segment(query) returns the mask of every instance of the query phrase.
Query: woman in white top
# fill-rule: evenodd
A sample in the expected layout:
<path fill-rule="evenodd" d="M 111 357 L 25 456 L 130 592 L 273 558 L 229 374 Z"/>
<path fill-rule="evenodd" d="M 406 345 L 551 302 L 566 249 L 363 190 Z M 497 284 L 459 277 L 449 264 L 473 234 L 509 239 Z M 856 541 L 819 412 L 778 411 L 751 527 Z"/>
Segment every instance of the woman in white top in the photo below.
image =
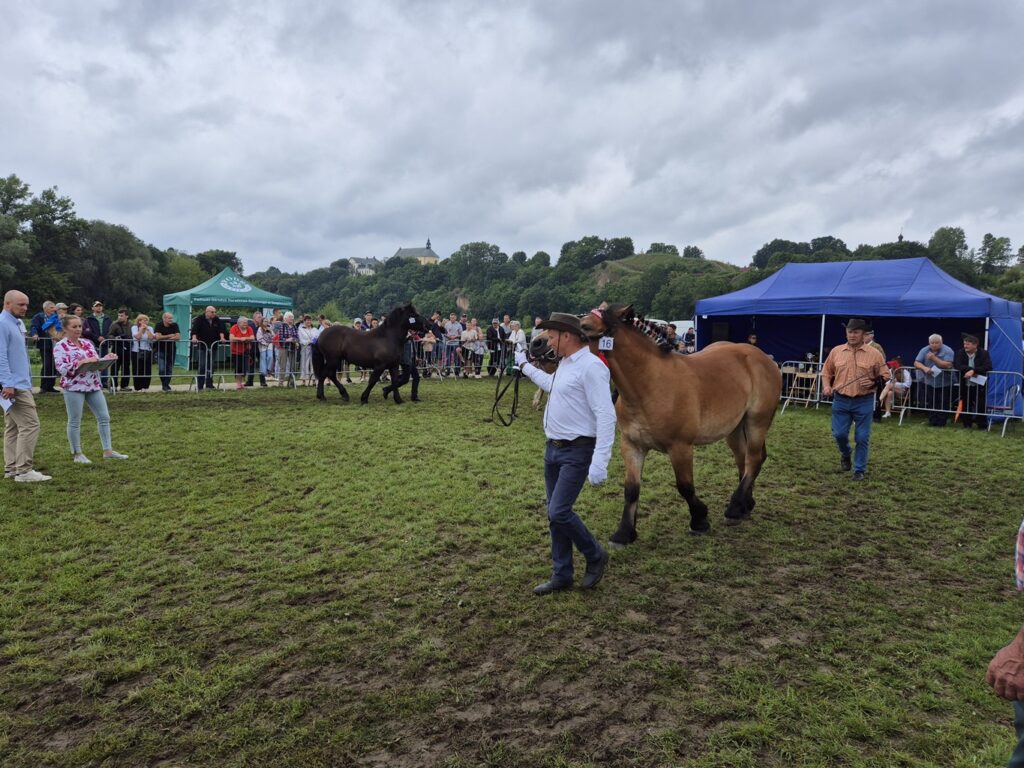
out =
<path fill-rule="evenodd" d="M 508 359 L 511 359 L 513 354 L 517 351 L 526 351 L 527 347 L 525 334 L 522 329 L 519 321 L 513 320 L 510 325 L 511 329 L 505 344 L 508 344 L 512 354 L 508 355 Z"/>
<path fill-rule="evenodd" d="M 312 344 L 318 336 L 319 329 L 313 326 L 312 316 L 304 315 L 302 324 L 298 330 L 300 350 L 300 385 L 312 385 L 313 379 L 312 356 Z"/>
<path fill-rule="evenodd" d="M 482 359 L 482 351 L 485 347 L 483 337 L 476 318 L 472 318 L 468 326 L 461 334 L 461 345 L 464 351 L 465 363 L 463 370 L 463 378 L 482 378 L 480 371 Z"/>
<path fill-rule="evenodd" d="M 97 421 L 104 459 L 125 459 L 129 457 L 112 449 L 109 414 L 102 387 L 100 374 L 96 371 L 78 371 L 83 363 L 93 363 L 99 360 L 96 350 L 90 341 L 82 338 L 83 324 L 81 318 L 70 314 L 64 324 L 65 337 L 54 345 L 53 353 L 56 371 L 61 375 L 60 383 L 68 417 L 67 433 L 74 463 L 92 464 L 81 450 L 80 431 L 83 406 L 87 404 Z M 112 352 L 103 359 L 117 359 L 117 353 Z"/>
<path fill-rule="evenodd" d="M 149 317 L 140 313 L 131 329 L 132 343 L 133 383 L 135 391 L 147 390 L 150 386 L 152 367 L 152 352 L 155 339 L 155 333 L 149 326 Z"/>

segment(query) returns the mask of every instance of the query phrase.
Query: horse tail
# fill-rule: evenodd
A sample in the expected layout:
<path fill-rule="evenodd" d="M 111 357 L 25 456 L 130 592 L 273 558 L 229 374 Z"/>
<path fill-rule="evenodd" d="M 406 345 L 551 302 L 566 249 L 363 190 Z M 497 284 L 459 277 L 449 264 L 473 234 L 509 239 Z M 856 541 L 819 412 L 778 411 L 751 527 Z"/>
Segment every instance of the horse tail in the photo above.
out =
<path fill-rule="evenodd" d="M 321 351 L 318 345 L 314 343 L 310 348 L 310 356 L 315 377 L 318 381 L 326 378 L 326 359 L 324 355 Z"/>

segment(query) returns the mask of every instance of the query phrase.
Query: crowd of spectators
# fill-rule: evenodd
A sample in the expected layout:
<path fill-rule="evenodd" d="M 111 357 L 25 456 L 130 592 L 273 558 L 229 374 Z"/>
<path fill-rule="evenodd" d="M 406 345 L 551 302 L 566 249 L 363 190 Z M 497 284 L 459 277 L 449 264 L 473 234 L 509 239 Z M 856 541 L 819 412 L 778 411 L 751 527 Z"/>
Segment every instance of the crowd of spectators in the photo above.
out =
<path fill-rule="evenodd" d="M 80 304 L 45 301 L 23 333 L 40 354 L 39 391 L 44 394 L 55 392 L 58 376 L 53 357 L 54 345 L 64 337 L 67 319 L 73 315 L 82 321 L 82 338 L 90 342 L 100 355 L 117 355 L 116 363 L 101 375 L 102 387 L 127 391 L 149 390 L 155 361 L 162 391 L 171 391 L 180 340 L 191 340 L 190 353 L 198 390 L 215 388 L 214 375 L 233 374 L 236 390 L 254 386 L 257 375 L 260 387 L 315 385 L 312 358 L 317 335 L 332 324 L 325 316 L 300 315 L 276 309 L 266 318 L 260 310 L 223 319 L 212 305 L 195 318 L 184 337 L 172 314 L 164 312 L 159 323 L 151 326 L 149 316 L 140 313 L 130 320 L 128 308 L 119 307 L 113 319 L 105 314 L 103 301 L 96 300 L 89 315 Z M 992 367 L 991 358 L 975 336 L 964 333 L 963 348 L 955 351 L 934 333 L 907 368 L 898 357 L 887 361 L 887 375 L 878 384 L 876 418 L 889 418 L 895 405 L 911 404 L 928 412 L 928 424 L 943 427 L 957 409 L 962 426 L 985 428 L 985 381 Z M 528 348 L 529 334 L 508 314 L 492 317 L 486 328 L 466 312 L 432 312 L 423 333 L 410 332 L 412 366 L 426 376 L 473 378 L 493 377 L 511 368 L 514 352 Z M 691 326 L 680 337 L 672 323 L 661 327 L 661 344 L 685 355 L 696 350 L 696 332 Z M 352 321 L 352 327 L 364 333 L 379 327 L 380 321 L 371 310 Z M 349 384 L 357 374 L 364 381 L 367 373 L 345 364 L 342 373 Z M 863 342 L 885 356 L 885 351 L 868 328 Z M 750 333 L 746 342 L 758 346 L 757 334 Z M 536 317 L 531 332 L 542 319 Z"/>

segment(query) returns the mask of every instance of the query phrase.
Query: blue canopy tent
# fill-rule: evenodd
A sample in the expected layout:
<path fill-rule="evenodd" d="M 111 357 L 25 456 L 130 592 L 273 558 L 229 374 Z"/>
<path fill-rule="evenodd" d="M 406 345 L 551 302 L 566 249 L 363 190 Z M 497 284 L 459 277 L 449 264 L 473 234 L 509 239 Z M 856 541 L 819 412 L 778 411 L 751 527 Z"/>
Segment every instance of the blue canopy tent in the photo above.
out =
<path fill-rule="evenodd" d="M 984 293 L 949 276 L 926 257 L 902 260 L 813 263 L 790 263 L 766 279 L 739 291 L 699 301 L 696 306 L 697 349 L 719 340 L 745 341 L 749 333 L 758 334 L 758 346 L 778 361 L 803 360 L 812 351 L 821 361 L 829 348 L 846 342 L 842 323 L 849 317 L 862 317 L 872 322 L 879 342 L 890 359 L 898 355 L 909 366 L 932 333 L 939 333 L 953 350 L 959 348 L 961 331 L 977 334 L 991 354 L 995 371 L 1023 371 L 1021 304 Z M 1003 393 L 989 391 L 989 402 Z"/>

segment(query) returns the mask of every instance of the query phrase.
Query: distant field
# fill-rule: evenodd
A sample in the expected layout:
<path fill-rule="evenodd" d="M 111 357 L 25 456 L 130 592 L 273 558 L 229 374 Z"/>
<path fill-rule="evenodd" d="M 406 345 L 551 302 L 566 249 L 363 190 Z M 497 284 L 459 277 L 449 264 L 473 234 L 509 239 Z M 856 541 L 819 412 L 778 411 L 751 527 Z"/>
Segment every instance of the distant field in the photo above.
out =
<path fill-rule="evenodd" d="M 8 766 L 574 766 L 778 767 L 805 766 L 1003 766 L 1012 747 L 1011 709 L 983 684 L 987 661 L 1024 622 L 1024 597 L 1016 600 L 1011 579 L 1014 536 L 1020 520 L 1021 429 L 997 435 L 887 423 L 875 427 L 869 482 L 855 486 L 837 473 L 826 411 L 791 409 L 775 419 L 753 519 L 734 529 L 720 521 L 735 479 L 732 459 L 722 444 L 698 450 L 697 489 L 712 509 L 712 536 L 692 538 L 664 456 L 649 459 L 642 493 L 638 543 L 614 555 L 598 590 L 536 599 L 530 588 L 548 575 L 540 415 L 527 408 L 508 430 L 488 422 L 493 383 L 429 380 L 418 404 L 316 402 L 310 389 L 111 397 L 115 443 L 132 460 L 84 467 L 69 464 L 60 397 L 39 397 L 44 430 L 37 456 L 50 484 L 0 486 L 0 765 Z M 578 509 L 603 540 L 615 529 L 621 508 L 621 460 L 614 456 L 609 485 L 582 492 Z M 85 415 L 85 452 L 100 457 L 94 425 Z"/>

